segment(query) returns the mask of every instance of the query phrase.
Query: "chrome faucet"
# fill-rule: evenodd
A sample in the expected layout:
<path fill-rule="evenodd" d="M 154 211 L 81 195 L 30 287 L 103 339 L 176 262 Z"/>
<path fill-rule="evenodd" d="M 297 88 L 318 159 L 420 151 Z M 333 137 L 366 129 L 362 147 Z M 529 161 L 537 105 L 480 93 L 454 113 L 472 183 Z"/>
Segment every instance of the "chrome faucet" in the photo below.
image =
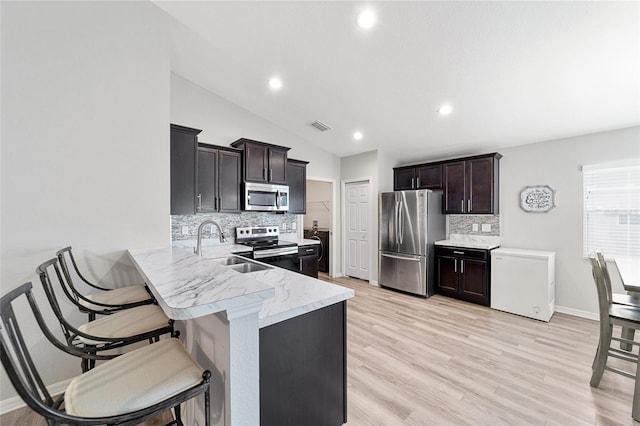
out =
<path fill-rule="evenodd" d="M 204 226 L 208 224 L 212 224 L 216 226 L 218 230 L 220 243 L 226 242 L 226 240 L 219 224 L 213 220 L 205 220 L 198 226 L 197 237 L 197 245 L 194 251 L 196 255 L 201 255 L 201 247 L 202 233 Z"/>

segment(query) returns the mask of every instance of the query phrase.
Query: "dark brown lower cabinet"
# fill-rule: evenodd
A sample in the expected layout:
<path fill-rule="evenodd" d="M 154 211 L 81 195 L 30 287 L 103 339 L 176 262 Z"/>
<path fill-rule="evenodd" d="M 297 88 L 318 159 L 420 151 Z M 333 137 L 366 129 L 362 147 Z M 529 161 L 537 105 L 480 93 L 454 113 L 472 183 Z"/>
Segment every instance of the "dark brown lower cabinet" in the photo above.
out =
<path fill-rule="evenodd" d="M 438 292 L 443 295 L 487 306 L 490 306 L 490 287 L 489 283 L 490 261 L 489 250 L 460 248 L 436 246 L 435 251 L 435 269 Z"/>
<path fill-rule="evenodd" d="M 260 329 L 260 425 L 265 426 L 337 426 L 347 422 L 346 382 L 346 302 L 340 302 L 282 322 Z"/>

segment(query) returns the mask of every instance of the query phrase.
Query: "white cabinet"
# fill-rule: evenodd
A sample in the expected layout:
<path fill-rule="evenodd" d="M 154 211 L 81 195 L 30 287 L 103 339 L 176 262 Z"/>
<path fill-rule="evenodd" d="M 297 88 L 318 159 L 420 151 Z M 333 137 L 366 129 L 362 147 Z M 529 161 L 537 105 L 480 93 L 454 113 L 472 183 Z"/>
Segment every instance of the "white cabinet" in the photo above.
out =
<path fill-rule="evenodd" d="M 555 310 L 555 252 L 500 247 L 491 252 L 491 308 L 548 322 Z"/>

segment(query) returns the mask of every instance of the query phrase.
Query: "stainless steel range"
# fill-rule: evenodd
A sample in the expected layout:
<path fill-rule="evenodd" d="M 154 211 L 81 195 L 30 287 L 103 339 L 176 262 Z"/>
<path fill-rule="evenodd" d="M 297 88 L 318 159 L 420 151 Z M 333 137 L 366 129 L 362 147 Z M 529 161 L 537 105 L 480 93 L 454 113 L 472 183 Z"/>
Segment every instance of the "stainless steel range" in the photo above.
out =
<path fill-rule="evenodd" d="M 252 248 L 251 257 L 262 262 L 294 271 L 299 272 L 298 249 L 297 243 L 293 242 L 283 241 L 279 239 L 279 230 L 277 226 L 261 226 L 259 227 L 240 227 L 236 228 L 236 235 L 235 242 Z"/>

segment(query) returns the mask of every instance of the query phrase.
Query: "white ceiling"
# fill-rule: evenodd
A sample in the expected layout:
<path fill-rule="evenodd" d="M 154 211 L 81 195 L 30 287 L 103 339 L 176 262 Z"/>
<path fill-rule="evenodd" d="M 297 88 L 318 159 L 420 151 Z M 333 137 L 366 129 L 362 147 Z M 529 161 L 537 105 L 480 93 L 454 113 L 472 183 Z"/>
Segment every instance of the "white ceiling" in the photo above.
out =
<path fill-rule="evenodd" d="M 341 157 L 380 148 L 405 163 L 486 152 L 505 147 L 625 127 L 640 125 L 640 2 L 369 2 L 175 2 L 156 2 L 172 16 L 172 71 L 294 134 Z M 368 5 L 375 10 L 379 23 L 367 32 L 355 25 L 356 14 Z M 285 83 L 279 92 L 270 91 L 267 82 L 276 73 Z M 445 102 L 453 104 L 454 113 L 441 117 L 435 110 Z M 334 129 L 321 133 L 309 124 L 319 119 Z M 361 130 L 365 136 L 359 143 L 351 139 L 354 130 Z"/>

